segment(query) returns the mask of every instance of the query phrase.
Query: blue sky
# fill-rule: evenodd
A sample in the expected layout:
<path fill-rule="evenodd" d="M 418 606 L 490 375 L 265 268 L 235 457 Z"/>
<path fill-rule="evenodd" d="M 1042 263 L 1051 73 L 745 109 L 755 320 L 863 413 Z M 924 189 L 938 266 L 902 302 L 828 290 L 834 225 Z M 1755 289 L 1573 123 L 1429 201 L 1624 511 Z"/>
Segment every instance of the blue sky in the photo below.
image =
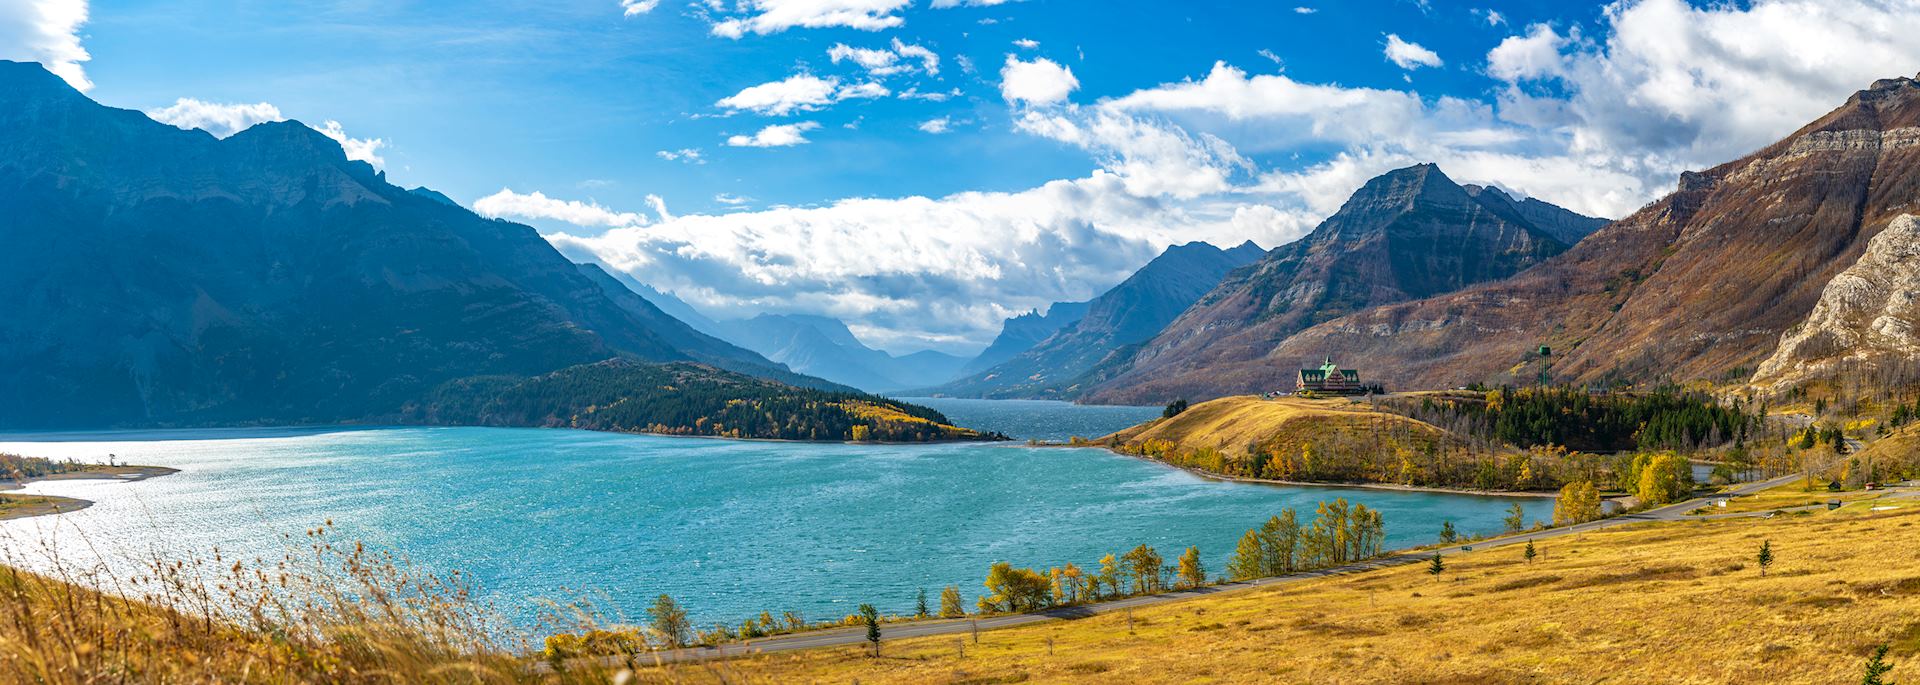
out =
<path fill-rule="evenodd" d="M 1873 80 L 1920 70 L 1920 10 L 1906 2 L 1779 0 L 1710 5 L 1658 0 L 1616 2 L 1071 2 L 1059 0 L 564 0 L 545 2 L 273 2 L 28 0 L 0 10 L 0 57 L 45 61 L 100 101 L 222 134 L 260 120 L 291 117 L 333 132 L 353 154 L 375 160 L 397 184 L 431 186 L 484 213 L 533 223 L 571 257 L 603 261 L 723 317 L 782 310 L 840 316 L 868 341 L 895 351 L 978 349 L 1008 314 L 1098 294 L 1169 244 L 1193 240 L 1273 246 L 1304 234 L 1370 175 L 1431 160 L 1462 182 L 1490 183 L 1596 215 L 1621 216 L 1666 191 L 1680 171 L 1725 161 L 1787 134 Z"/>

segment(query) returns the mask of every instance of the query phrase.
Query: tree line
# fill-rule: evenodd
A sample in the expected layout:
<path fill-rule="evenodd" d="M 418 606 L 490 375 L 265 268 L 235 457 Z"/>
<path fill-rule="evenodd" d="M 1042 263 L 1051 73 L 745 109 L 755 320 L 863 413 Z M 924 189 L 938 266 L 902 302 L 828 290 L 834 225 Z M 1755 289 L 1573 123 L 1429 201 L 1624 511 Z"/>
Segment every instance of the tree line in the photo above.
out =
<path fill-rule="evenodd" d="M 1737 398 L 1726 405 L 1710 394 L 1665 385 L 1648 392 L 1619 392 L 1597 393 L 1571 386 L 1538 386 L 1521 388 L 1503 387 L 1481 393 L 1432 395 L 1415 398 L 1391 398 L 1380 403 L 1380 407 L 1458 433 L 1517 447 L 1558 446 L 1578 451 L 1693 450 L 1746 441 L 1765 422 L 1765 405 L 1751 405 Z"/>
<path fill-rule="evenodd" d="M 575 366 L 535 378 L 487 377 L 463 379 L 443 385 L 425 400 L 405 407 L 405 419 L 419 423 L 561 427 L 622 432 L 785 440 L 919 442 L 940 440 L 1005 439 L 1002 435 L 981 433 L 952 426 L 947 418 L 936 410 L 863 393 L 802 388 L 695 364 L 649 364 L 625 360 Z"/>

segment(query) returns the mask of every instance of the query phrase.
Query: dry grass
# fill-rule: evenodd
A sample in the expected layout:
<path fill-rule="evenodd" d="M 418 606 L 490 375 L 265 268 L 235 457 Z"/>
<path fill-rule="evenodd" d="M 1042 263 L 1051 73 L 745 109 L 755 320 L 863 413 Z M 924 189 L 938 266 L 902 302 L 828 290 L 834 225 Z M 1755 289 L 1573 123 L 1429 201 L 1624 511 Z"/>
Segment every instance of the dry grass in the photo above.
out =
<path fill-rule="evenodd" d="M 1357 428 L 1369 433 L 1384 429 L 1403 431 L 1444 441 L 1449 435 L 1437 427 L 1396 414 L 1375 410 L 1368 404 L 1345 399 L 1263 398 L 1251 396 L 1238 396 L 1218 399 L 1195 405 L 1171 419 L 1160 419 L 1139 425 L 1102 438 L 1100 443 L 1136 446 L 1159 440 L 1171 442 L 1175 450 L 1187 454 L 1207 447 L 1231 455 L 1246 455 L 1246 446 L 1257 443 L 1293 443 L 1332 431 Z"/>
<path fill-rule="evenodd" d="M 533 660 L 537 650 L 497 627 L 489 611 L 471 601 L 463 577 L 419 574 L 389 556 L 333 542 L 324 528 L 311 531 L 283 559 L 237 561 L 220 557 L 153 561 L 139 574 L 119 577 L 98 569 L 60 563 L 52 575 L 36 575 L 16 568 L 34 544 L 7 538 L 0 547 L 0 569 L 0 683 L 69 684 L 116 683 L 555 683 L 673 682 L 681 679 L 672 670 L 657 670 L 637 679 L 628 664 L 589 665 L 553 672 Z M 591 622 L 590 614 L 566 615 L 571 608 L 555 607 L 557 619 Z"/>
<path fill-rule="evenodd" d="M 711 673 L 682 673 L 696 682 L 809 683 L 1168 682 L 1267 683 L 1393 682 L 1398 683 L 1819 683 L 1856 682 L 1872 645 L 1892 643 L 1893 678 L 1904 683 L 1920 670 L 1920 509 L 1865 515 L 1839 512 L 1752 519 L 1647 524 L 1540 543 L 1543 558 L 1527 565 L 1516 547 L 1453 556 L 1438 580 L 1416 566 L 1219 596 L 1113 615 L 985 633 L 978 645 L 963 637 L 935 637 L 888 643 L 883 659 L 863 657 L 853 648 L 767 655 L 728 663 Z M 1762 540 L 1770 540 L 1777 560 L 1762 578 L 1754 559 Z"/>
<path fill-rule="evenodd" d="M 1833 500 L 1839 500 L 1845 503 L 1875 499 L 1883 495 L 1884 491 L 1861 491 L 1829 492 L 1824 485 L 1810 488 L 1806 483 L 1797 481 L 1744 496 L 1730 499 L 1726 507 L 1703 507 L 1697 513 L 1710 515 L 1714 514 L 1759 512 L 1825 504 Z"/>

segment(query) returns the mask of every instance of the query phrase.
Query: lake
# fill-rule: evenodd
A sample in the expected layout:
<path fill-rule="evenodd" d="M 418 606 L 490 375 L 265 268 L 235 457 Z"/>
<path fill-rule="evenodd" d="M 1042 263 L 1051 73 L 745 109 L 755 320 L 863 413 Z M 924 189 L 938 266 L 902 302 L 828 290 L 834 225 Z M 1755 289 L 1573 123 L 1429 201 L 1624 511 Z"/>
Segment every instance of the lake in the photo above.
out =
<path fill-rule="evenodd" d="M 1170 561 L 1187 545 L 1198 545 L 1211 572 L 1220 573 L 1240 535 L 1286 507 L 1298 508 L 1306 519 L 1316 502 L 1341 496 L 1384 511 L 1389 548 L 1431 542 L 1445 519 L 1466 533 L 1497 533 L 1506 508 L 1517 500 L 1533 519 L 1550 519 L 1551 500 L 1356 489 L 1267 486 L 1210 481 L 1163 465 L 1093 449 L 1032 448 L 1017 444 L 866 445 L 749 442 L 541 429 L 463 428 L 385 428 L 360 430 L 250 429 L 0 436 L 0 452 L 95 461 L 114 453 L 123 462 L 179 467 L 178 474 L 131 484 L 94 481 L 37 482 L 27 491 L 90 499 L 97 505 L 75 513 L 0 523 L 11 553 L 40 564 L 43 541 L 71 560 L 88 561 L 96 550 L 110 562 L 219 549 L 227 556 L 280 558 L 287 539 L 331 519 L 343 538 L 402 553 L 422 568 L 470 572 L 487 600 L 521 627 L 534 628 L 538 599 L 567 600 L 589 591 L 635 619 L 660 592 L 675 596 L 701 625 L 793 609 L 812 619 L 843 617 L 864 601 L 896 614 L 911 612 L 916 591 L 958 584 L 971 604 L 990 563 L 1097 566 L 1099 557 L 1148 543 Z M 1079 407 L 1062 403 L 924 400 L 966 425 L 1043 439 L 1101 435 L 1158 413 L 1158 408 Z"/>

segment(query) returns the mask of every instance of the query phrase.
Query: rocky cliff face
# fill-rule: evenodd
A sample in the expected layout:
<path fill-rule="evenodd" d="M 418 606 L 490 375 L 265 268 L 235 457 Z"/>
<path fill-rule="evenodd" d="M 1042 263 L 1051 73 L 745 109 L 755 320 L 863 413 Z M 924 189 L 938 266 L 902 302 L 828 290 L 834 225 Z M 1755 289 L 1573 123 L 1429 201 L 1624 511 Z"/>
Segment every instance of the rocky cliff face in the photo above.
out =
<path fill-rule="evenodd" d="M 778 368 L 761 357 L 689 331 L 643 301 L 618 303 L 527 226 L 483 219 L 440 198 L 395 187 L 369 165 L 347 160 L 335 142 L 295 121 L 259 125 L 223 140 L 155 122 L 138 112 L 102 107 L 35 65 L 0 61 L 0 290 L 6 301 L 0 340 L 0 426 L 48 428 L 172 424 L 330 422 L 384 417 L 448 379 L 486 374 L 531 375 L 618 356 L 654 361 L 696 360 L 758 371 Z"/>
<path fill-rule="evenodd" d="M 1543 371 L 1557 382 L 1681 380 L 1744 381 L 1773 354 L 1783 334 L 1806 319 L 1835 275 L 1859 261 L 1871 239 L 1901 213 L 1913 213 L 1920 189 L 1920 88 L 1903 78 L 1881 81 L 1822 118 L 1751 156 L 1683 177 L 1677 191 L 1600 230 L 1557 258 L 1510 278 L 1427 299 L 1373 308 L 1317 325 L 1281 342 L 1268 357 L 1285 361 L 1330 354 L 1395 387 L 1445 387 L 1471 382 L 1534 378 Z M 1556 354 L 1543 360 L 1532 352 L 1540 345 L 1550 345 Z"/>
<path fill-rule="evenodd" d="M 1170 248 L 1123 282 L 1088 303 L 1085 315 L 1024 352 L 987 370 L 928 391 L 939 394 L 966 397 L 1011 398 L 1071 398 L 1087 385 L 1099 381 L 1109 366 L 1130 356 L 1130 347 L 1154 336 L 1231 271 L 1260 259 L 1264 252 L 1251 241 L 1225 251 L 1200 241 Z"/>
<path fill-rule="evenodd" d="M 1827 283 L 1808 318 L 1785 334 L 1771 357 L 1760 365 L 1752 383 L 1763 390 L 1780 391 L 1806 380 L 1829 377 L 1846 367 L 1859 368 L 1892 364 L 1905 366 L 1920 360 L 1920 217 L 1902 214 L 1871 240 L 1858 260 Z"/>
<path fill-rule="evenodd" d="M 1427 297 L 1510 276 L 1567 249 L 1569 243 L 1555 234 L 1574 239 L 1604 222 L 1532 200 L 1521 204 L 1498 190 L 1457 185 L 1434 165 L 1425 164 L 1389 172 L 1366 183 L 1340 210 L 1303 239 L 1272 251 L 1256 265 L 1233 274 L 1134 354 L 1119 371 L 1084 395 L 1084 401 L 1114 403 L 1156 403 L 1179 397 L 1194 400 L 1289 387 L 1300 364 L 1323 354 L 1275 354 L 1275 349 L 1284 339 L 1306 328 L 1379 305 Z"/>

